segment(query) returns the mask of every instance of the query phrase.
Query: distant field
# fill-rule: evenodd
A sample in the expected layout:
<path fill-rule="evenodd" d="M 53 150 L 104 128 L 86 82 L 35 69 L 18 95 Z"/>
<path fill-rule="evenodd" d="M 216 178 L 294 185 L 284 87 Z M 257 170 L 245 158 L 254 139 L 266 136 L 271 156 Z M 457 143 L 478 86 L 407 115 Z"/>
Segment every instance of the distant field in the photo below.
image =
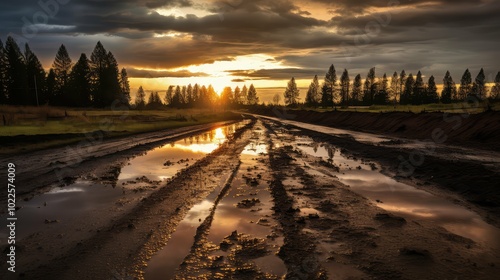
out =
<path fill-rule="evenodd" d="M 108 137 L 123 136 L 144 132 L 195 125 L 234 119 L 235 115 L 229 112 L 204 109 L 178 109 L 142 111 L 136 110 L 125 110 L 117 111 L 92 109 L 88 110 L 69 108 L 43 107 L 30 107 L 0 106 L 0 154 L 9 154 L 23 151 L 23 152 L 78 142 L 84 138 L 84 133 L 99 131 L 104 131 Z"/>
<path fill-rule="evenodd" d="M 440 112 L 459 113 L 463 112 L 474 113 L 479 113 L 483 112 L 488 108 L 488 104 L 484 103 L 478 104 L 456 103 L 452 104 L 437 104 L 415 105 L 383 105 L 361 106 L 350 106 L 346 108 L 343 108 L 339 106 L 335 107 L 339 111 L 346 111 L 369 112 L 377 113 L 384 112 L 411 112 L 415 113 L 428 112 Z M 314 110 L 320 112 L 328 111 L 332 111 L 332 108 L 309 108 L 305 107 L 300 109 Z M 495 103 L 489 103 L 491 110 L 500 111 L 500 101 Z"/>

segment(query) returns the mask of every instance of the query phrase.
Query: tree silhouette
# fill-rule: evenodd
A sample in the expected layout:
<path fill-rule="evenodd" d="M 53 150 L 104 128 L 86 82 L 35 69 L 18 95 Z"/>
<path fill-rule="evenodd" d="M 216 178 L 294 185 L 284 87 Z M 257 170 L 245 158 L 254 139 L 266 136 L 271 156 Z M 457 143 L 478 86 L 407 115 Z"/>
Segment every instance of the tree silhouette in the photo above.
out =
<path fill-rule="evenodd" d="M 298 104 L 299 96 L 299 91 L 294 77 L 292 77 L 290 81 L 289 81 L 286 89 L 285 90 L 284 95 L 285 105 L 290 106 L 295 106 Z M 326 84 L 325 82 L 325 86 L 327 86 Z"/>
<path fill-rule="evenodd" d="M 169 86 L 166 92 L 165 99 L 165 103 L 168 105 L 172 105 L 174 92 L 175 88 L 175 86 L 171 86 L 173 85 Z"/>
<path fill-rule="evenodd" d="M 68 85 L 68 89 L 64 96 L 65 105 L 79 107 L 85 107 L 91 105 L 91 71 L 89 63 L 86 55 L 82 53 L 79 59 L 75 64 L 72 69 L 69 78 Z"/>
<path fill-rule="evenodd" d="M 232 105 L 234 100 L 232 88 L 230 87 L 225 87 L 222 92 L 220 98 L 220 103 L 222 107 L 229 107 Z"/>
<path fill-rule="evenodd" d="M 27 78 L 28 92 L 27 105 L 38 105 L 44 101 L 46 93 L 46 73 L 37 57 L 31 50 L 28 44 L 26 42 L 25 47 L 25 58 Z"/>
<path fill-rule="evenodd" d="M 381 104 L 379 105 L 387 104 L 389 99 L 389 95 L 388 80 L 387 76 L 384 72 L 384 74 L 377 93 L 375 94 L 374 99 L 374 104 Z"/>
<path fill-rule="evenodd" d="M 476 77 L 472 87 L 472 95 L 476 98 L 480 100 L 481 100 L 485 99 L 487 90 L 486 87 L 486 79 L 483 68 L 481 68 L 480 71 Z"/>
<path fill-rule="evenodd" d="M 350 80 L 349 75 L 347 69 L 344 69 L 343 73 L 340 79 L 340 95 L 341 101 L 340 101 L 342 105 L 347 105 L 349 102 L 350 82 Z"/>
<path fill-rule="evenodd" d="M 362 97 L 362 79 L 360 74 L 357 74 L 355 78 L 353 84 L 353 89 L 351 95 L 351 104 L 354 105 L 358 105 Z"/>
<path fill-rule="evenodd" d="M 128 106 L 130 103 L 131 98 L 130 95 L 130 87 L 128 78 L 128 74 L 125 68 L 122 68 L 121 72 L 120 73 L 119 83 L 120 85 L 120 91 L 122 98 L 121 102 L 126 105 Z"/>
<path fill-rule="evenodd" d="M 415 81 L 411 72 L 405 80 L 405 86 L 403 91 L 400 97 L 400 104 L 403 105 L 411 104 L 412 99 L 413 89 L 415 82 Z"/>
<path fill-rule="evenodd" d="M 436 85 L 434 76 L 431 75 L 428 80 L 428 81 L 425 93 L 425 97 L 423 101 L 424 104 L 436 103 L 439 101 L 439 97 L 437 91 L 437 87 Z"/>
<path fill-rule="evenodd" d="M 55 104 L 62 105 L 65 103 L 67 94 L 69 77 L 72 66 L 72 62 L 67 51 L 66 47 L 62 44 L 59 49 L 57 53 L 54 61 L 52 67 L 54 69 L 56 85 L 55 83 L 55 90 L 54 97 L 57 99 L 53 100 Z"/>
<path fill-rule="evenodd" d="M 391 99 L 395 105 L 398 101 L 399 89 L 399 76 L 397 72 L 394 72 L 392 78 L 391 77 L 390 91 L 390 95 Z"/>
<path fill-rule="evenodd" d="M 257 105 L 259 101 L 256 90 L 253 84 L 251 84 L 248 90 L 247 97 L 247 101 L 248 105 Z"/>
<path fill-rule="evenodd" d="M 336 71 L 334 65 L 332 64 L 329 69 L 325 76 L 324 83 L 322 89 L 322 106 L 327 107 L 331 107 L 335 104 L 334 103 L 336 92 L 336 86 L 337 80 Z"/>
<path fill-rule="evenodd" d="M 135 103 L 136 108 L 139 109 L 144 109 L 146 105 L 145 98 L 145 94 L 144 90 L 142 86 L 140 86 L 136 94 Z"/>
<path fill-rule="evenodd" d="M 318 77 L 319 76 L 315 75 L 309 87 L 308 91 L 306 95 L 306 99 L 305 101 L 307 105 L 316 107 L 317 106 L 318 106 L 321 101 L 321 94 L 319 82 Z"/>
<path fill-rule="evenodd" d="M 458 100 L 461 101 L 465 100 L 470 93 L 471 93 L 472 87 L 472 81 L 471 74 L 467 68 L 462 77 L 458 93 Z"/>
<path fill-rule="evenodd" d="M 441 102 L 445 104 L 448 104 L 452 102 L 457 94 L 456 87 L 455 83 L 454 83 L 450 73 L 451 72 L 447 71 L 444 78 L 443 79 L 443 89 L 441 93 Z"/>
<path fill-rule="evenodd" d="M 241 95 L 241 88 L 240 90 L 239 86 L 236 86 L 234 90 L 234 102 L 237 106 L 238 105 L 242 104 Z"/>
<path fill-rule="evenodd" d="M 377 91 L 377 86 L 375 73 L 375 69 L 374 67 L 369 70 L 367 77 L 364 84 L 364 89 L 363 102 L 367 105 L 372 105 L 374 100 L 374 97 Z"/>
<path fill-rule="evenodd" d="M 413 88 L 413 93 L 411 97 L 411 103 L 415 105 L 419 105 L 422 104 L 423 99 L 425 92 L 425 86 L 423 80 L 422 75 L 420 71 L 418 71 Z"/>
<path fill-rule="evenodd" d="M 7 62 L 7 75 L 5 81 L 7 85 L 8 103 L 15 105 L 21 105 L 28 104 L 28 94 L 27 79 L 26 66 L 23 55 L 20 50 L 19 47 L 13 38 L 9 36 L 6 41 L 5 50 Z"/>

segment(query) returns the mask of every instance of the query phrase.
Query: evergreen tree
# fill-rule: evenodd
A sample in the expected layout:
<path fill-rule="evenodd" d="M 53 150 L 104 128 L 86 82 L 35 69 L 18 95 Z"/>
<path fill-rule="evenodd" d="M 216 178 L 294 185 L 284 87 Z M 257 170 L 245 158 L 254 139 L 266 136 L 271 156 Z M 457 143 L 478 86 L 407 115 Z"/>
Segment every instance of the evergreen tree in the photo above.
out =
<path fill-rule="evenodd" d="M 361 76 L 359 73 L 355 78 L 353 84 L 353 89 L 352 91 L 350 101 L 351 99 L 351 105 L 358 105 L 362 97 L 362 81 Z"/>
<path fill-rule="evenodd" d="M 280 94 L 276 93 L 273 97 L 273 99 L 274 105 L 278 106 L 281 100 L 281 98 Z"/>
<path fill-rule="evenodd" d="M 406 105 L 411 104 L 413 91 L 415 81 L 411 72 L 405 80 L 405 86 L 403 91 L 400 97 L 400 104 L 402 105 Z"/>
<path fill-rule="evenodd" d="M 494 82 L 494 86 L 491 88 L 490 97 L 493 100 L 500 100 L 500 72 L 498 72 L 495 78 Z"/>
<path fill-rule="evenodd" d="M 398 99 L 398 95 L 399 91 L 398 92 L 399 86 L 399 76 L 397 72 L 394 72 L 392 78 L 391 77 L 390 92 L 390 99 L 394 102 L 392 103 L 396 104 Z"/>
<path fill-rule="evenodd" d="M 308 91 L 306 95 L 306 99 L 305 101 L 308 106 L 312 106 L 316 107 L 320 103 L 321 99 L 321 95 L 319 83 L 317 75 L 315 75 L 309 87 Z"/>
<path fill-rule="evenodd" d="M 54 104 L 61 105 L 66 105 L 65 103 L 67 99 L 67 95 L 69 94 L 67 86 L 68 88 L 69 77 L 72 66 L 72 62 L 70 57 L 65 46 L 61 45 L 57 53 L 54 61 L 52 67 L 54 69 L 56 85 L 55 83 L 55 89 L 54 98 L 55 96 Z"/>
<path fill-rule="evenodd" d="M 163 103 L 158 93 L 159 92 L 151 92 L 151 93 L 149 97 L 148 102 L 146 106 L 149 109 L 160 109 L 163 105 Z"/>
<path fill-rule="evenodd" d="M 336 97 L 336 86 L 337 80 L 336 71 L 333 64 L 332 64 L 329 69 L 325 76 L 324 82 L 322 90 L 322 106 L 327 107 L 331 107 L 334 105 L 334 101 Z"/>
<path fill-rule="evenodd" d="M 386 74 L 384 72 L 383 78 L 378 91 L 375 95 L 374 99 L 374 103 L 377 104 L 383 105 L 388 103 L 389 97 L 388 79 Z"/>
<path fill-rule="evenodd" d="M 37 57 L 31 50 L 28 44 L 26 42 L 25 49 L 25 58 L 27 78 L 28 92 L 27 105 L 38 105 L 43 102 L 45 96 L 46 90 L 46 73 Z"/>
<path fill-rule="evenodd" d="M 222 107 L 229 107 L 233 104 L 234 100 L 232 89 L 231 87 L 225 87 L 222 92 L 220 98 L 220 103 Z"/>
<path fill-rule="evenodd" d="M 180 108 L 182 103 L 181 91 L 181 87 L 180 86 L 176 86 L 175 89 L 172 99 L 171 106 L 176 108 Z"/>
<path fill-rule="evenodd" d="M 413 93 L 411 97 L 411 103 L 415 105 L 421 105 L 425 94 L 425 87 L 422 76 L 420 70 L 417 74 L 414 85 L 413 86 Z"/>
<path fill-rule="evenodd" d="M 136 108 L 139 109 L 144 109 L 146 105 L 145 98 L 145 94 L 144 90 L 142 86 L 140 86 L 136 94 L 135 103 Z"/>
<path fill-rule="evenodd" d="M 256 90 L 253 84 L 251 84 L 248 90 L 247 97 L 247 101 L 248 105 L 257 105 L 259 102 L 259 98 L 258 98 Z"/>
<path fill-rule="evenodd" d="M 181 104 L 184 105 L 187 103 L 187 88 L 186 86 L 182 86 L 181 91 L 181 96 L 180 101 L 181 99 Z"/>
<path fill-rule="evenodd" d="M 211 106 L 215 105 L 217 102 L 218 96 L 212 85 L 210 84 L 207 88 L 208 105 Z"/>
<path fill-rule="evenodd" d="M 171 85 L 171 86 L 168 87 L 165 98 L 165 101 L 167 105 L 172 105 L 173 100 L 174 92 L 175 87 Z"/>
<path fill-rule="evenodd" d="M 92 92 L 94 104 L 99 107 L 103 107 L 110 106 L 115 100 L 120 99 L 121 88 L 120 86 L 118 65 L 114 56 L 111 52 L 107 52 L 104 48 L 100 41 L 98 42 L 93 51 L 90 58 L 90 64 L 92 75 Z"/>
<path fill-rule="evenodd" d="M 298 99 L 299 93 L 301 91 L 298 90 L 296 82 L 294 77 L 292 77 L 288 84 L 284 94 L 285 105 L 290 106 L 296 106 L 298 103 L 299 97 Z M 324 87 L 328 87 L 329 86 L 325 83 Z"/>
<path fill-rule="evenodd" d="M 203 107 L 201 108 L 205 108 L 209 106 L 210 106 L 209 101 L 208 95 L 208 91 L 205 85 L 202 85 L 200 89 L 199 102 L 199 106 Z"/>
<path fill-rule="evenodd" d="M 130 93 L 130 86 L 128 78 L 128 74 L 125 68 L 122 68 L 121 72 L 120 73 L 119 84 L 120 82 L 120 91 L 122 98 L 122 103 L 128 106 L 130 103 L 130 98 L 131 100 Z"/>
<path fill-rule="evenodd" d="M 199 102 L 200 94 L 200 88 L 198 84 L 196 83 L 193 87 L 193 94 L 192 92 L 193 100 L 193 104 L 195 105 Z"/>
<path fill-rule="evenodd" d="M 405 70 L 402 70 L 400 74 L 399 80 L 398 83 L 399 85 L 398 94 L 400 98 L 403 93 L 405 85 L 406 85 L 406 81 L 407 77 Z"/>
<path fill-rule="evenodd" d="M 349 75 L 347 69 L 344 69 L 344 71 L 340 79 L 340 95 L 341 101 L 339 102 L 343 105 L 347 105 L 349 102 L 350 81 Z"/>
<path fill-rule="evenodd" d="M 65 105 L 78 107 L 80 106 L 85 107 L 91 105 L 91 71 L 89 63 L 86 55 L 82 53 L 79 59 L 73 67 L 69 76 L 68 86 L 68 90 L 64 96 Z"/>
<path fill-rule="evenodd" d="M 187 104 L 190 106 L 192 106 L 194 102 L 193 91 L 193 87 L 190 83 L 187 87 L 186 94 Z"/>
<path fill-rule="evenodd" d="M 370 69 L 364 84 L 364 91 L 363 102 L 367 105 L 372 105 L 374 101 L 374 97 L 377 91 L 378 86 L 376 82 L 375 69 L 375 67 L 374 67 Z"/>
<path fill-rule="evenodd" d="M 114 56 L 111 52 L 107 52 L 107 62 L 105 71 L 104 82 L 103 100 L 104 102 L 102 106 L 110 106 L 115 100 L 119 100 L 123 99 L 121 95 L 120 77 L 120 73 L 119 69 L 118 64 Z"/>
<path fill-rule="evenodd" d="M 454 98 L 457 94 L 456 91 L 456 87 L 454 82 L 449 71 L 447 71 L 443 80 L 443 89 L 441 93 L 441 102 L 445 104 L 447 104 L 451 103 Z"/>
<path fill-rule="evenodd" d="M 42 102 L 40 103 L 47 103 L 52 104 L 57 103 L 55 92 L 56 92 L 56 76 L 53 68 L 51 68 L 47 76 L 46 81 L 46 91 L 41 100 Z"/>
<path fill-rule="evenodd" d="M 243 104 L 247 104 L 246 102 L 247 100 L 248 90 L 246 86 L 247 85 L 244 85 L 241 91 L 241 96 L 242 102 Z"/>
<path fill-rule="evenodd" d="M 241 88 L 240 90 L 239 86 L 236 86 L 234 90 L 234 103 L 237 105 L 242 104 L 241 95 Z"/>
<path fill-rule="evenodd" d="M 471 92 L 472 90 L 472 81 L 471 74 L 467 68 L 462 77 L 461 82 L 458 93 L 458 100 L 460 101 L 464 101 Z"/>
<path fill-rule="evenodd" d="M 25 62 L 24 57 L 19 48 L 19 47 L 13 38 L 9 36 L 6 41 L 5 50 L 7 65 L 6 75 L 7 79 L 5 80 L 6 84 L 8 100 L 8 104 L 19 105 L 28 104 L 28 96 L 27 77 L 26 66 Z"/>
<path fill-rule="evenodd" d="M 436 85 L 434 76 L 430 76 L 429 80 L 428 81 L 426 89 L 425 98 L 423 99 L 423 103 L 426 104 L 436 103 L 439 101 L 439 97 L 437 91 L 437 87 Z"/>
<path fill-rule="evenodd" d="M 472 95 L 477 98 L 477 99 L 482 100 L 486 98 L 486 76 L 485 76 L 483 68 L 481 68 L 481 69 L 474 81 L 472 88 Z"/>
<path fill-rule="evenodd" d="M 8 95 L 7 94 L 7 66 L 8 68 L 6 53 L 4 46 L 1 40 L 0 41 L 0 104 L 6 104 L 7 102 Z"/>

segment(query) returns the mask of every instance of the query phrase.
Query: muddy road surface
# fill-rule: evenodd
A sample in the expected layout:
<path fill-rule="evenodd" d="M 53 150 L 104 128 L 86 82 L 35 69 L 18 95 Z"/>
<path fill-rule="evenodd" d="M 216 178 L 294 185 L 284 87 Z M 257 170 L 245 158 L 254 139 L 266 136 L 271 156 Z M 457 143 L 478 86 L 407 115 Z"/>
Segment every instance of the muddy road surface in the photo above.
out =
<path fill-rule="evenodd" d="M 490 204 L 475 203 L 464 193 L 455 190 L 438 170 L 417 171 L 414 176 L 398 176 L 397 165 L 387 155 L 411 148 L 372 145 L 354 137 L 340 137 L 309 128 L 305 129 L 275 120 L 252 118 L 238 123 L 224 123 L 211 130 L 206 128 L 162 142 L 153 141 L 90 159 L 93 164 L 75 170 L 65 183 L 50 184 L 41 188 L 27 189 L 18 205 L 18 231 L 16 273 L 6 273 L 8 267 L 2 263 L 1 279 L 324 279 L 496 279 L 500 270 L 500 230 L 496 225 L 497 217 Z M 483 158 L 477 161 L 469 159 L 464 167 L 472 167 L 483 176 L 499 176 Z M 443 157 L 428 157 L 429 164 L 438 164 Z"/>

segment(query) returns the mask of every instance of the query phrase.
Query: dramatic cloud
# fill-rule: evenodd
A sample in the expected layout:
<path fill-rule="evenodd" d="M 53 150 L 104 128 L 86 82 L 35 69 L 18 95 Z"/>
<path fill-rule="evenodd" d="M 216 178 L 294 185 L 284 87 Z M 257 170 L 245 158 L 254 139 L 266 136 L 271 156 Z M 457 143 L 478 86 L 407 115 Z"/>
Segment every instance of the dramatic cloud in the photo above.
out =
<path fill-rule="evenodd" d="M 129 68 L 131 77 L 194 77 L 212 75 L 207 72 L 197 73 L 181 70 L 191 65 L 209 64 L 218 61 L 236 61 L 237 57 L 252 54 L 264 54 L 274 57 L 268 63 L 280 62 L 283 69 L 268 69 L 265 63 L 252 70 L 236 65 L 228 74 L 233 82 L 247 80 L 283 80 L 293 76 L 299 79 L 310 79 L 314 74 L 323 75 L 329 65 L 334 64 L 338 70 L 348 69 L 351 74 L 365 74 L 368 68 L 376 67 L 378 73 L 405 70 L 415 72 L 422 69 L 426 75 L 442 76 L 447 69 L 457 76 L 467 67 L 476 72 L 482 66 L 490 76 L 500 69 L 500 38 L 500 2 L 495 0 L 336 0 L 278 0 L 274 1 L 254 0 L 80 0 L 49 0 L 43 1 L 20 0 L 0 2 L 0 36 L 3 42 L 8 34 L 13 35 L 21 44 L 28 42 L 41 59 L 45 67 L 49 67 L 59 45 L 64 42 L 75 60 L 81 52 L 90 53 L 98 40 L 114 53 L 121 66 Z M 161 69 L 153 74 L 138 69 Z"/>

